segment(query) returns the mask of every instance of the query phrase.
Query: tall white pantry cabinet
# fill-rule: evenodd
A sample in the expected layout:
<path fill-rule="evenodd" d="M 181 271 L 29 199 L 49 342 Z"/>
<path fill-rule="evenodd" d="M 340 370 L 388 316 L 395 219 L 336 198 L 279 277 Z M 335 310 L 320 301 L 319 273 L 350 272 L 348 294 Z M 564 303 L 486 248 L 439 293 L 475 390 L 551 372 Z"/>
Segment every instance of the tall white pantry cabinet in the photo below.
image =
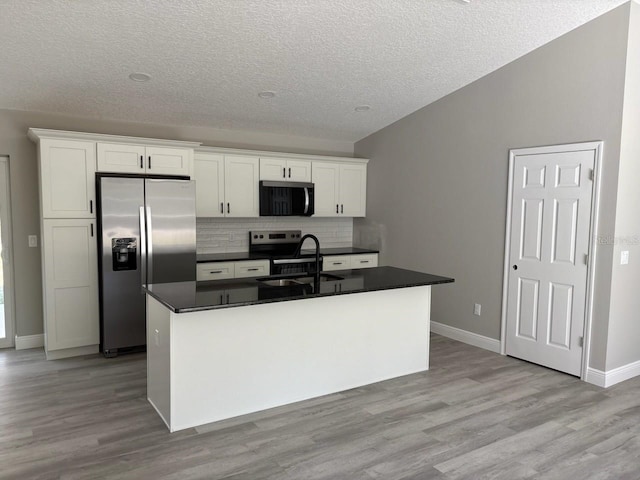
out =
<path fill-rule="evenodd" d="M 67 139 L 41 138 L 39 144 L 40 198 L 41 213 L 43 287 L 45 350 L 48 359 L 52 359 L 97 352 L 99 341 L 98 273 L 97 266 L 95 175 L 96 167 L 96 150 L 94 142 L 76 141 Z"/>

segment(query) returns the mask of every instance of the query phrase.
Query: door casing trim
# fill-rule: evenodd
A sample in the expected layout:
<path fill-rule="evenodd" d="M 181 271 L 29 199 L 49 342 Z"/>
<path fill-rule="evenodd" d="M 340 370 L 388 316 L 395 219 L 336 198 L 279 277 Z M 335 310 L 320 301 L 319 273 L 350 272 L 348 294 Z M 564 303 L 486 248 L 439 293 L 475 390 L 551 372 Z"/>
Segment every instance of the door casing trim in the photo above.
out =
<path fill-rule="evenodd" d="M 510 271 L 510 241 L 513 188 L 513 180 L 515 161 L 517 156 L 551 153 L 559 153 L 592 150 L 595 152 L 594 159 L 594 173 L 591 208 L 587 270 L 587 277 L 585 315 L 581 372 L 580 378 L 585 381 L 589 364 L 591 340 L 591 329 L 593 309 L 593 294 L 595 282 L 595 270 L 597 251 L 596 233 L 598 229 L 600 183 L 602 159 L 604 144 L 603 140 L 577 143 L 513 149 L 509 149 L 509 164 L 506 225 L 505 234 L 505 245 L 501 320 L 500 353 L 506 356 L 506 337 L 508 282 Z"/>

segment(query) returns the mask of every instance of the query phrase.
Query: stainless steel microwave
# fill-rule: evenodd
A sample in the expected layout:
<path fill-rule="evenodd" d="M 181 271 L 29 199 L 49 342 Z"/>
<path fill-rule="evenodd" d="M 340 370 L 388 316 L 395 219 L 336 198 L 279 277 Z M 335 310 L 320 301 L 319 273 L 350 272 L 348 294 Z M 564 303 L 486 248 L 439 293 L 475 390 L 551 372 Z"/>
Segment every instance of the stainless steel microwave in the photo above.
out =
<path fill-rule="evenodd" d="M 259 188 L 260 216 L 310 216 L 314 214 L 314 183 L 271 181 L 260 181 Z"/>

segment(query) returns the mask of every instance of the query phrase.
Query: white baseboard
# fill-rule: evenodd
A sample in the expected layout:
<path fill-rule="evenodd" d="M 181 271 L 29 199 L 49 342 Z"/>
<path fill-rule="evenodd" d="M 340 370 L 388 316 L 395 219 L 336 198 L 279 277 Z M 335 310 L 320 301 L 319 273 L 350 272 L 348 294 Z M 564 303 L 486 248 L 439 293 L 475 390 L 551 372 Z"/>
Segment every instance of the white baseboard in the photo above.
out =
<path fill-rule="evenodd" d="M 494 339 L 471 332 L 447 325 L 431 321 L 431 331 L 435 333 L 455 340 L 481 348 L 497 353 L 500 353 L 500 340 Z"/>
<path fill-rule="evenodd" d="M 640 375 L 640 361 L 637 361 L 605 372 L 592 368 L 588 368 L 585 380 L 589 383 L 602 387 L 607 388 L 611 386 L 624 381 Z"/>
<path fill-rule="evenodd" d="M 44 334 L 36 334 L 38 335 L 18 336 L 16 334 L 15 341 L 15 349 L 18 350 L 26 349 L 39 348 L 44 346 Z"/>

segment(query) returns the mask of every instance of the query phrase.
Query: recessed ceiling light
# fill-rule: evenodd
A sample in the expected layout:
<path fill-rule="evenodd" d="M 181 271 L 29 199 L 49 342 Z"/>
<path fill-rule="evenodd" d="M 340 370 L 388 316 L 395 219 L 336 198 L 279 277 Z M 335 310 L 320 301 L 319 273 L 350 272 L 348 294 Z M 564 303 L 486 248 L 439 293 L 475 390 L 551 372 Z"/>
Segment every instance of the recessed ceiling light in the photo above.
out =
<path fill-rule="evenodd" d="M 138 72 L 134 72 L 129 75 L 129 78 L 134 81 L 139 82 L 146 82 L 150 80 L 151 79 L 150 75 L 143 73 Z"/>
<path fill-rule="evenodd" d="M 258 93 L 258 95 L 260 98 L 267 99 L 272 98 L 276 96 L 275 92 L 271 91 L 262 91 Z"/>
<path fill-rule="evenodd" d="M 372 108 L 368 105 L 360 105 L 358 106 L 357 106 L 353 109 L 357 112 L 365 112 L 370 110 Z"/>

